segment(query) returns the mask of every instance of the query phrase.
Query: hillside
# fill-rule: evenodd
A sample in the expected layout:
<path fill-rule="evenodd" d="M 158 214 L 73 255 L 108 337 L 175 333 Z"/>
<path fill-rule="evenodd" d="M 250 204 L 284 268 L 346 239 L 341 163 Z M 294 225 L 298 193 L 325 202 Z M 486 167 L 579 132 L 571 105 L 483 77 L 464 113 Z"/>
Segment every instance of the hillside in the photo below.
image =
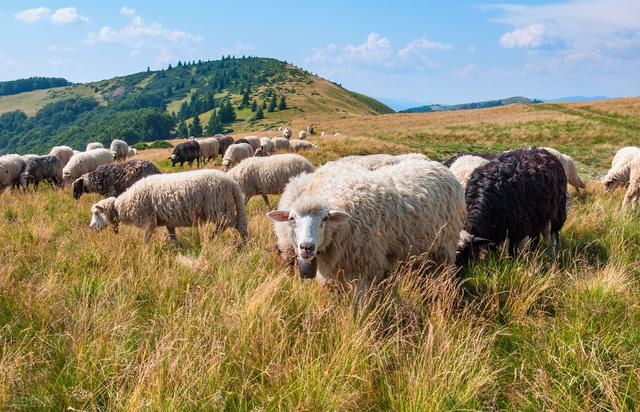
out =
<path fill-rule="evenodd" d="M 520 96 L 502 99 L 452 105 L 443 105 L 435 104 L 411 108 L 400 111 L 403 113 L 419 113 L 434 112 L 460 110 L 469 110 L 494 107 L 515 104 L 530 104 L 539 103 L 539 100 L 533 100 Z"/>
<path fill-rule="evenodd" d="M 226 58 L 216 61 L 183 63 L 158 71 L 147 71 L 106 80 L 46 90 L 40 90 L 0 97 L 0 154 L 10 152 L 44 152 L 56 144 L 68 144 L 79 149 L 90 141 L 110 142 L 114 138 L 122 138 L 130 143 L 171 138 L 180 134 L 180 122 L 189 126 L 197 113 L 204 129 L 212 114 L 227 102 L 235 109 L 236 119 L 225 119 L 219 127 L 229 131 L 276 128 L 302 116 L 311 120 L 315 117 L 329 115 L 339 118 L 353 116 L 392 113 L 391 109 L 376 100 L 348 90 L 286 63 L 266 58 L 247 57 L 243 58 Z M 259 105 L 264 105 L 264 120 L 252 120 L 255 114 L 250 108 L 254 100 Z M 278 104 L 284 95 L 287 108 L 268 111 L 268 103 L 276 99 Z M 247 94 L 249 105 L 242 105 L 243 94 Z"/>

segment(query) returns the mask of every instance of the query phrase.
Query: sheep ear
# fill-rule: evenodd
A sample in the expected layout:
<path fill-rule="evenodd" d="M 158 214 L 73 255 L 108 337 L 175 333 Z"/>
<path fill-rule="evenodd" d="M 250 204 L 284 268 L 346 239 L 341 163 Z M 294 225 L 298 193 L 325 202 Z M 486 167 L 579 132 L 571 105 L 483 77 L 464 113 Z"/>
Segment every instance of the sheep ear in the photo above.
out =
<path fill-rule="evenodd" d="M 267 213 L 267 217 L 268 217 L 275 222 L 284 222 L 288 221 L 289 217 L 289 211 L 285 210 L 276 210 L 278 211 L 274 211 Z"/>
<path fill-rule="evenodd" d="M 94 208 L 101 211 L 104 211 L 104 207 L 100 205 L 96 204 L 95 206 L 94 204 Z"/>
<path fill-rule="evenodd" d="M 340 211 L 334 210 L 330 210 L 328 215 L 330 223 L 331 222 L 339 223 L 343 222 L 347 220 L 352 216 L 348 214 L 348 213 Z"/>

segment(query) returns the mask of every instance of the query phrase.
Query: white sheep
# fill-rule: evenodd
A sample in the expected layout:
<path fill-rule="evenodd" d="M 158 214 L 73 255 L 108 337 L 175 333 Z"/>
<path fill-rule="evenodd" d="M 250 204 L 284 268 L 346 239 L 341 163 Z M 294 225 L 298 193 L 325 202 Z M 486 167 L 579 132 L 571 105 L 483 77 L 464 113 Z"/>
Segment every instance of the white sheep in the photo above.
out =
<path fill-rule="evenodd" d="M 298 135 L 299 139 L 302 140 L 306 139 L 307 137 L 307 133 L 304 131 L 300 131 Z"/>
<path fill-rule="evenodd" d="M 259 137 L 255 136 L 246 136 L 248 137 L 243 137 L 252 148 L 254 152 L 256 150 L 261 146 L 261 140 Z"/>
<path fill-rule="evenodd" d="M 405 154 L 397 155 L 384 154 L 362 155 L 357 155 L 347 156 L 327 164 L 334 164 L 338 163 L 343 164 L 351 164 L 359 166 L 369 170 L 375 170 L 381 167 L 392 165 L 408 160 L 430 160 L 427 156 L 417 153 L 409 153 Z"/>
<path fill-rule="evenodd" d="M 56 146 L 51 149 L 49 153 L 50 155 L 54 155 L 56 156 L 62 161 L 63 167 L 65 166 L 73 155 L 74 151 L 71 147 L 62 145 L 64 146 Z"/>
<path fill-rule="evenodd" d="M 110 149 L 114 157 L 114 161 L 125 161 L 128 155 L 129 151 L 129 146 L 124 140 L 115 139 L 111 142 Z"/>
<path fill-rule="evenodd" d="M 95 149 L 88 151 L 79 153 L 74 155 L 65 166 L 63 170 L 63 179 L 65 184 L 71 183 L 84 174 L 94 171 L 98 166 L 111 163 L 114 161 L 114 157 L 111 151 L 106 149 Z"/>
<path fill-rule="evenodd" d="M 616 187 L 621 186 L 626 186 L 629 181 L 629 163 L 636 158 L 640 158 L 640 147 L 632 146 L 624 147 L 618 150 L 612 161 L 610 169 L 605 177 L 602 178 L 601 183 L 604 185 L 605 193 Z"/>
<path fill-rule="evenodd" d="M 579 195 L 580 191 L 579 188 L 585 188 L 586 186 L 577 173 L 577 169 L 574 161 L 571 157 L 567 155 L 562 153 L 555 149 L 550 147 L 541 147 L 548 151 L 556 157 L 561 163 L 565 172 L 567 179 L 568 184 L 574 187 Z"/>
<path fill-rule="evenodd" d="M 274 150 L 274 145 L 272 141 L 267 137 L 263 137 L 261 138 L 260 139 L 260 146 L 265 154 L 272 154 Z"/>
<path fill-rule="evenodd" d="M 92 142 L 87 144 L 85 152 L 86 151 L 88 151 L 97 149 L 101 149 L 105 148 L 103 144 L 99 142 Z"/>
<path fill-rule="evenodd" d="M 355 282 L 357 293 L 372 283 L 383 278 L 395 260 L 425 253 L 427 258 L 437 265 L 451 264 L 455 260 L 458 237 L 464 223 L 465 207 L 463 192 L 459 183 L 446 167 L 437 162 L 418 160 L 409 160 L 370 171 L 352 164 L 335 164 L 322 166 L 315 173 L 301 175 L 291 180 L 280 197 L 279 210 L 267 214 L 274 222 L 278 248 L 285 258 L 295 255 L 302 277 L 317 277 L 321 283 L 328 281 L 344 285 Z"/>
<path fill-rule="evenodd" d="M 290 139 L 289 142 L 290 150 L 295 152 L 307 150 L 319 150 L 319 147 L 315 145 L 308 141 L 304 140 L 294 139 Z"/>
<path fill-rule="evenodd" d="M 245 204 L 255 195 L 261 195 L 267 207 L 270 207 L 268 194 L 277 195 L 281 194 L 290 179 L 303 173 L 313 173 L 314 167 L 305 157 L 295 154 L 279 154 L 268 157 L 253 157 L 244 160 L 227 173 L 237 181 L 244 195 Z"/>
<path fill-rule="evenodd" d="M 208 138 L 196 139 L 199 145 L 201 161 L 205 161 L 212 160 L 215 162 L 215 158 L 216 158 L 219 151 L 219 142 L 215 137 Z"/>
<path fill-rule="evenodd" d="M 225 171 L 229 170 L 230 168 L 239 163 L 244 159 L 248 158 L 253 156 L 254 152 L 251 146 L 247 143 L 235 143 L 230 145 L 224 155 L 222 164 Z"/>
<path fill-rule="evenodd" d="M 289 151 L 290 147 L 290 144 L 288 139 L 281 137 L 276 137 L 272 139 L 271 140 L 273 144 L 274 150 L 279 151 Z"/>
<path fill-rule="evenodd" d="M 640 195 L 640 156 L 630 161 L 626 166 L 629 171 L 629 184 L 623 200 L 622 207 L 623 210 L 627 210 L 630 204 L 632 210 L 635 210 L 637 206 L 637 202 Z"/>
<path fill-rule="evenodd" d="M 452 173 L 458 180 L 462 186 L 464 190 L 471 175 L 475 169 L 490 161 L 486 159 L 478 156 L 470 155 L 465 155 L 458 158 L 453 162 L 449 168 Z"/>
<path fill-rule="evenodd" d="M 216 224 L 214 235 L 229 227 L 235 227 L 245 242 L 248 234 L 248 221 L 240 188 L 234 180 L 221 171 L 207 169 L 149 176 L 138 181 L 125 192 L 116 198 L 112 197 L 102 200 L 92 206 L 92 219 L 90 225 L 91 229 L 100 230 L 110 223 L 116 232 L 120 222 L 144 229 L 144 242 L 148 242 L 156 226 L 166 226 L 171 241 L 176 241 L 175 227 L 191 227 L 206 222 L 212 222 Z"/>
<path fill-rule="evenodd" d="M 288 128 L 284 128 L 283 131 L 282 137 L 286 139 L 290 139 L 292 136 L 292 131 Z"/>
<path fill-rule="evenodd" d="M 11 186 L 15 189 L 20 188 L 20 176 L 25 167 L 25 162 L 22 156 L 15 154 L 10 154 L 8 155 L 0 156 L 0 192 L 4 190 L 7 187 Z"/>
<path fill-rule="evenodd" d="M 127 157 L 133 157 L 137 155 L 137 149 L 130 147 L 128 153 Z"/>

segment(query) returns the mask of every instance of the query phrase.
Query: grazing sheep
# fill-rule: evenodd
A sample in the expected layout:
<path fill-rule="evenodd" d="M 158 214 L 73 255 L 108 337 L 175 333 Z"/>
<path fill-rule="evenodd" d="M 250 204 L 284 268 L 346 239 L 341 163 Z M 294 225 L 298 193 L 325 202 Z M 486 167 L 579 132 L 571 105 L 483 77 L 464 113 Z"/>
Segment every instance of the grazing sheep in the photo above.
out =
<path fill-rule="evenodd" d="M 137 149 L 133 148 L 130 147 L 128 153 L 127 157 L 133 157 L 137 155 Z"/>
<path fill-rule="evenodd" d="M 463 152 L 455 155 L 442 162 L 446 167 L 450 167 L 457 159 L 463 156 L 472 155 L 470 156 L 480 157 L 488 160 L 492 160 L 502 153 L 486 152 Z"/>
<path fill-rule="evenodd" d="M 206 161 L 213 160 L 215 163 L 215 159 L 219 152 L 219 143 L 217 139 L 213 138 L 204 138 L 202 139 L 196 139 L 199 145 L 200 155 L 201 161 Z"/>
<path fill-rule="evenodd" d="M 196 161 L 199 167 L 200 161 L 200 149 L 199 144 L 196 140 L 191 140 L 186 142 L 180 143 L 176 145 L 169 158 L 173 168 L 176 163 L 180 163 L 181 168 L 185 162 L 188 162 L 189 166 L 192 166 L 193 162 Z"/>
<path fill-rule="evenodd" d="M 214 136 L 215 139 L 218 140 L 219 144 L 219 153 L 221 157 L 224 157 L 226 151 L 230 145 L 234 143 L 234 139 L 230 136 L 226 135 L 221 135 L 219 134 Z"/>
<path fill-rule="evenodd" d="M 292 132 L 289 128 L 285 128 L 284 127 L 282 136 L 286 139 L 290 139 L 292 136 Z"/>
<path fill-rule="evenodd" d="M 261 148 L 256 149 L 253 156 L 256 157 L 266 157 L 270 156 L 270 154 L 266 152 L 263 146 L 259 147 Z"/>
<path fill-rule="evenodd" d="M 223 159 L 222 164 L 225 171 L 228 171 L 230 168 L 239 163 L 244 159 L 251 157 L 254 153 L 252 147 L 247 143 L 233 143 L 227 150 Z"/>
<path fill-rule="evenodd" d="M 248 136 L 244 138 L 242 138 L 243 142 L 247 143 L 251 146 L 253 150 L 257 150 L 261 145 L 261 140 L 259 137 L 255 136 Z"/>
<path fill-rule="evenodd" d="M 124 140 L 115 139 L 111 142 L 110 149 L 114 157 L 114 161 L 123 161 L 127 158 L 129 151 L 129 146 Z"/>
<path fill-rule="evenodd" d="M 354 155 L 341 158 L 327 164 L 334 164 L 338 163 L 343 164 L 350 164 L 359 166 L 369 170 L 375 170 L 381 167 L 392 165 L 408 160 L 429 160 L 428 157 L 422 154 L 414 153 L 407 153 L 409 154 L 396 155 L 384 154 L 362 155 Z"/>
<path fill-rule="evenodd" d="M 267 207 L 270 207 L 267 194 L 280 195 L 290 179 L 302 173 L 313 173 L 314 167 L 305 157 L 295 154 L 278 154 L 267 158 L 263 157 L 255 157 L 244 160 L 227 173 L 238 182 L 244 195 L 245 205 L 254 195 L 261 195 Z"/>
<path fill-rule="evenodd" d="M 37 191 L 40 181 L 49 181 L 54 186 L 62 187 L 63 181 L 63 164 L 61 159 L 55 155 L 45 155 L 30 159 L 26 162 L 24 170 L 20 175 L 20 184 L 27 190 L 29 183 L 33 184 L 35 190 Z"/>
<path fill-rule="evenodd" d="M 34 154 L 26 154 L 21 156 L 23 157 L 21 158 L 25 161 L 25 165 L 29 160 L 35 159 L 40 157 L 40 155 Z"/>
<path fill-rule="evenodd" d="M 8 155 L 0 156 L 0 192 L 4 190 L 7 187 L 11 186 L 15 189 L 20 188 L 20 176 L 25 167 L 25 162 L 22 156 L 15 154 L 10 154 Z"/>
<path fill-rule="evenodd" d="M 274 150 L 274 145 L 272 141 L 267 137 L 263 137 L 261 138 L 260 139 L 260 146 L 267 155 L 271 154 Z"/>
<path fill-rule="evenodd" d="M 304 131 L 300 131 L 298 135 L 299 139 L 302 140 L 306 139 L 307 137 L 307 133 Z"/>
<path fill-rule="evenodd" d="M 114 157 L 110 150 L 104 149 L 94 149 L 89 151 L 75 154 L 63 168 L 63 174 L 64 184 L 69 184 L 84 174 L 93 171 L 98 167 L 105 164 L 114 163 Z"/>
<path fill-rule="evenodd" d="M 92 142 L 87 144 L 85 152 L 86 151 L 88 151 L 97 149 L 101 149 L 105 148 L 103 144 L 99 142 Z"/>
<path fill-rule="evenodd" d="M 275 151 L 289 151 L 290 149 L 290 144 L 288 139 L 281 137 L 276 137 L 271 140 Z"/>
<path fill-rule="evenodd" d="M 307 133 L 311 134 L 309 135 L 313 135 L 315 134 L 314 129 L 314 127 L 312 126 L 308 126 L 307 129 Z"/>
<path fill-rule="evenodd" d="M 560 161 L 562 165 L 566 175 L 568 184 L 574 187 L 579 195 L 580 191 L 580 188 L 585 188 L 586 186 L 579 176 L 577 170 L 574 160 L 570 156 L 563 154 L 557 150 L 553 148 L 549 147 L 543 147 L 541 148 L 548 151 L 552 154 Z"/>
<path fill-rule="evenodd" d="M 161 173 L 159 169 L 151 161 L 142 159 L 136 159 L 118 163 L 113 163 L 100 166 L 91 172 L 84 174 L 73 182 L 73 197 L 78 200 L 84 193 L 98 193 L 105 197 L 118 196 L 140 179 L 152 175 Z"/>
<path fill-rule="evenodd" d="M 248 221 L 240 188 L 236 182 L 224 173 L 216 170 L 208 169 L 149 176 L 140 180 L 119 196 L 106 198 L 93 205 L 90 227 L 95 230 L 100 230 L 110 223 L 117 232 L 119 222 L 144 229 L 144 240 L 146 244 L 157 226 L 166 226 L 171 241 L 177 242 L 175 227 L 191 227 L 206 222 L 212 222 L 217 225 L 214 235 L 228 227 L 235 227 L 245 242 L 248 234 Z"/>
<path fill-rule="evenodd" d="M 463 155 L 465 156 L 458 157 L 449 167 L 450 170 L 462 185 L 463 189 L 466 189 L 467 182 L 470 177 L 472 173 L 476 168 L 482 166 L 490 160 L 477 156 L 469 155 Z"/>
<path fill-rule="evenodd" d="M 600 181 L 604 186 L 605 193 L 616 187 L 622 187 L 627 185 L 629 181 L 629 163 L 636 158 L 640 158 L 640 147 L 631 146 L 629 147 L 624 147 L 618 150 L 612 161 L 611 167 L 606 176 Z"/>
<path fill-rule="evenodd" d="M 307 150 L 319 150 L 319 147 L 306 140 L 291 139 L 289 140 L 290 150 L 295 152 Z"/>
<path fill-rule="evenodd" d="M 74 154 L 74 150 L 71 147 L 67 146 L 54 146 L 49 153 L 50 155 L 54 155 L 58 157 L 62 162 L 64 168 L 70 159 Z"/>
<path fill-rule="evenodd" d="M 329 281 L 344 285 L 356 282 L 357 294 L 373 282 L 382 279 L 395 261 L 409 256 L 427 253 L 426 257 L 436 265 L 446 265 L 454 262 L 458 237 L 464 222 L 465 205 L 461 186 L 448 169 L 437 162 L 418 160 L 409 160 L 372 171 L 350 164 L 325 165 L 312 174 L 303 174 L 291 180 L 280 197 L 279 210 L 267 214 L 274 222 L 278 248 L 285 258 L 295 255 L 302 277 L 311 278 L 318 276 L 320 282 Z"/>
<path fill-rule="evenodd" d="M 465 262 L 479 245 L 490 242 L 498 244 L 508 240 L 508 247 L 511 257 L 516 254 L 519 243 L 528 237 L 535 244 L 539 242 L 541 236 L 551 237 L 551 255 L 555 257 L 560 231 L 566 219 L 567 189 L 567 180 L 561 163 L 555 156 L 543 149 L 520 149 L 500 154 L 494 159 L 475 169 L 469 178 L 465 193 L 465 199 L 467 207 L 467 219 L 461 236 L 459 262 Z"/>
<path fill-rule="evenodd" d="M 623 210 L 627 210 L 630 204 L 632 210 L 635 210 L 637 206 L 637 202 L 640 195 L 640 157 L 638 157 L 629 162 L 626 167 L 629 171 L 629 184 L 623 200 L 622 207 Z"/>
<path fill-rule="evenodd" d="M 76 154 L 83 153 L 81 151 L 77 150 L 74 149 L 73 152 L 74 156 Z"/>

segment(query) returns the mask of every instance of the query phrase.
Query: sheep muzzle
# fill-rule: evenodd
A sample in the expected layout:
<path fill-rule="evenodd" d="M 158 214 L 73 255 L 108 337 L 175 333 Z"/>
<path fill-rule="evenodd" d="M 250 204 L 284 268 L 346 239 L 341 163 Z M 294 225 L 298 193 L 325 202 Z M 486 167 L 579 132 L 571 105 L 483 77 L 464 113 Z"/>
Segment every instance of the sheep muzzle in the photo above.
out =
<path fill-rule="evenodd" d="M 317 265 L 317 258 L 314 257 L 313 259 L 304 259 L 298 258 L 296 259 L 299 269 L 300 277 L 304 279 L 311 279 L 316 277 Z"/>

